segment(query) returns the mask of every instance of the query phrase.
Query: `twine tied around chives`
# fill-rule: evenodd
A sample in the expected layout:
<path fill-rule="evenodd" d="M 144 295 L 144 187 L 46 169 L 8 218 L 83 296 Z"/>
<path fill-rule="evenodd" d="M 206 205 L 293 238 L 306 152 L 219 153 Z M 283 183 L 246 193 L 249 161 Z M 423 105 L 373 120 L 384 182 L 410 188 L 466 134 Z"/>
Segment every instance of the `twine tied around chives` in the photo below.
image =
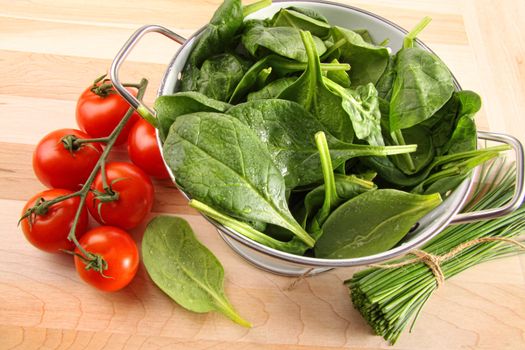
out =
<path fill-rule="evenodd" d="M 411 255 L 415 255 L 415 258 L 405 260 L 398 263 L 386 264 L 372 264 L 368 266 L 370 267 L 384 269 L 388 269 L 400 267 L 420 262 L 426 264 L 432 272 L 435 277 L 438 289 L 445 283 L 445 276 L 442 270 L 441 265 L 442 263 L 455 257 L 460 253 L 472 246 L 487 242 L 504 242 L 515 245 L 521 249 L 525 250 L 525 245 L 516 239 L 501 237 L 482 237 L 462 243 L 443 255 L 437 255 L 426 252 L 422 250 L 414 250 L 407 254 Z"/>
<path fill-rule="evenodd" d="M 445 275 L 441 268 L 441 264 L 455 257 L 463 251 L 475 245 L 487 242 L 505 242 L 516 246 L 521 249 L 525 250 L 525 244 L 516 239 L 501 237 L 483 237 L 462 243 L 443 255 L 437 255 L 416 249 L 406 255 L 415 255 L 415 258 L 405 260 L 398 263 L 386 264 L 370 264 L 369 267 L 384 269 L 388 269 L 401 267 L 420 262 L 428 266 L 435 277 L 438 288 L 445 284 Z M 313 268 L 310 268 L 301 275 L 294 279 L 285 290 L 290 291 L 294 289 L 300 283 L 311 275 Z"/>

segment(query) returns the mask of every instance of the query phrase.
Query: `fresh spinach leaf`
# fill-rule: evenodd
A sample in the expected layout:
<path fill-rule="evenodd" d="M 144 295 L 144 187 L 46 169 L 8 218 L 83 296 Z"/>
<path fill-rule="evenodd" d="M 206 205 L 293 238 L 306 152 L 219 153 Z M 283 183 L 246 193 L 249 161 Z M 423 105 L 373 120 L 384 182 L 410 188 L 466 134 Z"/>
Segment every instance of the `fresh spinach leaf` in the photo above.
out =
<path fill-rule="evenodd" d="M 235 322 L 245 327 L 251 327 L 250 323 L 242 318 L 234 309 L 224 293 L 224 270 L 218 259 L 203 245 L 196 238 L 189 224 L 183 218 L 167 216 L 156 216 L 147 226 L 142 241 L 142 252 L 144 265 L 150 277 L 160 289 L 181 306 L 193 312 L 202 313 L 212 311 L 220 312 Z"/>
<path fill-rule="evenodd" d="M 477 151 L 471 151 L 473 156 L 465 158 L 465 160 L 459 161 L 442 166 L 440 170 L 433 173 L 427 177 L 411 190 L 412 193 L 429 193 L 429 191 L 434 191 L 444 195 L 449 191 L 455 188 L 459 184 L 461 179 L 465 179 L 469 175 L 471 170 L 480 165 L 498 156 L 500 153 L 496 150 L 485 149 L 483 152 Z"/>
<path fill-rule="evenodd" d="M 254 86 L 257 82 L 260 73 L 264 70 L 270 68 L 278 74 L 278 75 L 283 76 L 294 72 L 306 70 L 307 64 L 291 60 L 275 55 L 268 55 L 258 61 L 250 67 L 236 87 L 230 99 L 229 103 L 239 103 L 244 97 Z M 321 64 L 321 69 L 329 71 L 343 71 L 350 68 L 348 64 L 342 64 L 338 63 Z"/>
<path fill-rule="evenodd" d="M 297 102 L 316 117 L 327 130 L 333 135 L 341 140 L 348 142 L 352 142 L 354 134 L 351 122 L 346 113 L 341 106 L 341 98 L 328 89 L 323 80 L 319 58 L 310 33 L 301 31 L 301 36 L 308 58 L 308 66 L 302 75 L 291 85 L 283 91 L 278 97 L 279 98 Z"/>
<path fill-rule="evenodd" d="M 352 258 L 376 254 L 388 250 L 397 244 L 421 218 L 442 202 L 439 194 L 425 195 L 418 195 L 391 189 L 380 189 L 378 190 L 365 192 L 351 199 L 337 208 L 328 218 L 322 226 L 323 234 L 318 240 L 315 247 L 315 257 L 337 259 Z"/>
<path fill-rule="evenodd" d="M 510 149 L 506 145 L 504 146 L 496 146 L 472 151 L 468 151 L 435 157 L 429 165 L 418 173 L 413 175 L 406 175 L 394 165 L 390 159 L 386 157 L 366 157 L 360 158 L 361 162 L 378 173 L 379 177 L 388 183 L 397 187 L 410 189 L 416 187 L 439 172 L 439 177 L 464 174 L 472 169 L 477 165 L 481 164 L 476 161 L 470 162 L 467 160 L 476 158 L 479 159 L 490 159 L 500 152 Z M 423 193 L 423 191 L 418 191 L 418 193 Z"/>
<path fill-rule="evenodd" d="M 337 200 L 334 205 L 334 209 L 342 203 L 360 194 L 377 188 L 373 182 L 360 178 L 354 175 L 348 175 L 334 174 L 335 187 L 337 195 Z M 308 192 L 304 200 L 305 214 L 303 223 L 314 215 L 322 206 L 325 196 L 325 185 L 323 184 Z"/>
<path fill-rule="evenodd" d="M 340 42 L 344 43 L 339 48 L 340 52 L 339 61 L 349 63 L 352 67 L 350 74 L 350 78 L 353 84 L 357 86 L 369 83 L 376 84 L 387 66 L 390 55 L 386 47 L 374 45 L 365 41 L 361 35 L 351 30 L 336 26 L 332 28 L 332 34 L 336 43 Z"/>
<path fill-rule="evenodd" d="M 244 73 L 247 69 L 245 63 L 234 55 L 228 54 L 221 54 L 212 57 L 203 62 L 198 78 L 194 82 L 195 86 L 195 90 L 213 99 L 221 101 L 228 101 L 243 77 Z"/>
<path fill-rule="evenodd" d="M 297 78 L 293 77 L 284 77 L 286 78 L 281 78 L 271 82 L 261 89 L 257 91 L 252 92 L 247 95 L 247 101 L 250 101 L 262 99 L 276 99 L 282 91 L 295 82 Z"/>
<path fill-rule="evenodd" d="M 341 105 L 351 121 L 355 135 L 358 139 L 365 140 L 371 145 L 378 146 L 385 146 L 381 132 L 381 114 L 379 108 L 379 104 L 377 92 L 373 84 L 369 83 L 366 85 L 359 86 L 354 90 L 345 89 L 337 84 L 328 79 L 323 79 L 326 86 L 341 97 Z"/>
<path fill-rule="evenodd" d="M 275 99 L 267 100 L 256 100 L 234 106 L 226 112 L 233 116 L 249 127 L 268 148 L 273 162 L 284 177 L 288 189 L 312 184 L 322 179 L 322 170 L 318 150 L 315 143 L 314 135 L 319 131 L 325 131 L 326 136 L 330 150 L 331 161 L 336 168 L 349 159 L 356 157 L 371 155 L 385 155 L 409 152 L 415 150 L 415 146 L 387 147 L 379 147 L 364 145 L 356 145 L 340 141 L 328 133 L 318 120 L 309 113 L 300 105 L 291 101 Z M 296 125 L 301 125 L 300 129 Z"/>
<path fill-rule="evenodd" d="M 189 92 L 178 92 L 172 95 L 164 95 L 157 98 L 155 102 L 154 107 L 158 120 L 160 136 L 162 140 L 165 140 L 168 134 L 169 129 L 177 117 L 181 115 L 197 112 L 224 112 L 229 109 L 232 105 L 212 99 L 198 92 Z"/>
<path fill-rule="evenodd" d="M 418 124 L 410 128 L 403 130 L 404 141 L 408 144 L 417 144 L 417 150 L 411 153 L 410 156 L 414 167 L 410 169 L 406 167 L 406 163 L 398 155 L 390 156 L 393 162 L 404 174 L 411 175 L 417 173 L 431 163 L 436 154 L 433 142 L 432 131 L 426 127 L 420 124 Z"/>
<path fill-rule="evenodd" d="M 317 19 L 311 17 L 305 14 L 290 8 L 283 8 L 277 12 L 274 16 L 272 20 L 272 27 L 291 27 L 303 30 L 309 31 L 311 34 L 321 38 L 324 38 L 330 35 L 330 30 L 331 26 L 325 21 L 321 21 Z"/>
<path fill-rule="evenodd" d="M 291 231 L 308 245 L 313 247 L 314 241 L 294 219 L 287 205 L 284 178 L 273 163 L 266 147 L 249 127 L 233 117 L 221 114 L 200 112 L 181 116 L 176 119 L 164 144 L 164 156 L 168 165 L 175 175 L 177 183 L 192 197 L 209 205 L 229 215 L 248 221 L 261 221 L 285 227 Z"/>
<path fill-rule="evenodd" d="M 317 11 L 309 8 L 300 7 L 296 6 L 291 6 L 287 8 L 287 9 L 291 11 L 297 12 L 316 20 L 321 22 L 328 23 L 328 21 L 326 17 Z"/>
<path fill-rule="evenodd" d="M 192 90 L 193 83 L 191 82 L 195 77 L 203 62 L 208 58 L 216 54 L 224 52 L 226 46 L 230 44 L 238 30 L 242 27 L 243 19 L 242 6 L 240 0 L 225 0 L 215 12 L 211 20 L 202 33 L 196 40 L 196 42 L 188 58 L 182 74 L 182 81 L 181 86 L 189 88 L 186 90 Z"/>
<path fill-rule="evenodd" d="M 394 57 L 389 57 L 387 65 L 383 73 L 375 85 L 376 89 L 378 92 L 378 96 L 383 99 L 389 104 L 391 98 L 393 86 L 396 74 L 396 70 L 394 68 L 395 63 L 394 62 Z"/>
<path fill-rule="evenodd" d="M 422 49 L 415 47 L 413 48 L 404 48 L 397 53 L 395 66 L 396 74 L 393 85 L 389 119 L 391 132 L 411 127 L 431 117 L 451 98 L 455 88 L 452 76 L 448 69 L 438 57 L 431 53 Z"/>
<path fill-rule="evenodd" d="M 450 139 L 452 133 L 453 133 L 457 120 L 459 105 L 458 93 L 459 95 L 463 92 L 455 92 L 447 103 L 430 118 L 416 125 L 415 127 L 422 126 L 428 128 L 431 132 L 432 142 L 435 149 L 435 154 L 439 156 L 446 153 L 446 146 Z M 404 134 L 411 128 L 402 130 Z"/>
<path fill-rule="evenodd" d="M 475 92 L 463 90 L 457 93 L 457 97 L 459 102 L 459 106 L 456 126 L 447 144 L 444 148 L 448 154 L 458 153 L 468 151 L 475 150 L 477 147 L 477 133 L 474 118 L 475 114 L 481 109 L 481 98 Z"/>
<path fill-rule="evenodd" d="M 291 59 L 301 62 L 307 62 L 307 55 L 301 40 L 301 36 L 298 29 L 289 27 L 273 27 L 253 26 L 242 35 L 242 42 L 249 53 L 255 57 L 260 57 L 260 48 L 265 48 L 266 50 Z M 317 37 L 313 37 L 313 42 L 316 48 L 317 52 L 321 54 L 325 52 L 326 48 L 322 40 Z"/>

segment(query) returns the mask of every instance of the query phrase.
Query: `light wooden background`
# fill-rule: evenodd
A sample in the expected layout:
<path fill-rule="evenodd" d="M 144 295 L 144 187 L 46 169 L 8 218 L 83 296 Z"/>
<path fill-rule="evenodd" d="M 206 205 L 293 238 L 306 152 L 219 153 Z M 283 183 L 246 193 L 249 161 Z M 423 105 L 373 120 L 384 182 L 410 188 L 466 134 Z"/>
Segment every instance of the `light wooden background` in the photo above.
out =
<path fill-rule="evenodd" d="M 107 70 L 113 56 L 132 32 L 141 25 L 153 23 L 164 25 L 187 36 L 206 22 L 219 4 L 219 0 L 197 1 L 132 1 L 0 0 L 0 349 L 34 349 L 38 348 L 215 349 L 282 349 L 389 348 L 382 339 L 375 336 L 353 308 L 342 281 L 351 276 L 353 269 L 340 269 L 309 279 L 290 292 L 285 290 L 291 280 L 261 271 L 245 263 L 220 240 L 214 229 L 185 204 L 184 200 L 169 182 L 157 182 L 154 214 L 167 213 L 180 215 L 189 220 L 200 238 L 221 260 L 226 270 L 226 292 L 240 313 L 255 325 L 249 331 L 216 314 L 193 314 L 176 305 L 153 285 L 142 267 L 133 283 L 123 291 L 112 294 L 100 293 L 81 282 L 74 271 L 70 257 L 50 255 L 36 250 L 25 241 L 16 224 L 24 201 L 44 188 L 34 177 L 31 167 L 31 155 L 35 144 L 46 132 L 63 127 L 75 127 L 74 112 L 76 98 L 93 79 Z M 525 0 L 373 0 L 342 1 L 373 11 L 408 29 L 426 14 L 435 19 L 421 37 L 451 68 L 464 88 L 478 91 L 483 96 L 484 108 L 477 121 L 481 129 L 513 133 L 525 142 Z M 525 257 L 512 257 L 477 267 L 450 281 L 430 299 L 412 334 L 404 334 L 395 349 L 525 349 Z M 164 70 L 177 46 L 164 38 L 147 38 L 127 65 L 123 74 L 130 82 L 144 76 L 152 81 L 147 100 L 151 103 Z M 132 233 L 139 242 L 143 226 Z M 120 149 L 115 158 L 122 158 L 126 150 Z"/>

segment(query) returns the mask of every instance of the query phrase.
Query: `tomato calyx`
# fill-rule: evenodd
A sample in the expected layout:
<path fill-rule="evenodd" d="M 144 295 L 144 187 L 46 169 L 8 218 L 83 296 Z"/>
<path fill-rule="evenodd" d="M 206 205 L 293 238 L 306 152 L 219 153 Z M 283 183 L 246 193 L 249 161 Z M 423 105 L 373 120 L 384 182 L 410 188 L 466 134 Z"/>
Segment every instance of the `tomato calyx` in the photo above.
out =
<path fill-rule="evenodd" d="M 102 177 L 104 185 L 103 186 L 103 191 L 101 191 L 94 189 L 89 190 L 94 194 L 93 201 L 94 205 L 98 200 L 97 210 L 100 220 L 104 222 L 101 212 L 102 204 L 110 202 L 119 200 L 119 192 L 114 190 L 113 187 L 114 184 L 126 179 L 127 178 L 118 178 L 111 181 L 111 183 L 107 184 L 107 179 L 105 173 L 105 169 L 102 169 Z"/>
<path fill-rule="evenodd" d="M 96 147 L 89 143 L 94 143 L 107 142 L 109 138 L 103 138 L 83 139 L 78 137 L 74 135 L 67 135 L 63 137 L 62 136 L 61 141 L 65 149 L 70 152 L 70 153 L 74 158 L 74 153 L 82 148 L 86 143 L 86 146 L 98 151 Z"/>
<path fill-rule="evenodd" d="M 29 227 L 31 228 L 37 215 L 45 215 L 48 211 L 49 207 L 48 202 L 50 201 L 47 201 L 43 198 L 39 198 L 35 203 L 33 206 L 26 210 L 26 211 L 21 217 L 18 222 L 18 226 L 26 217 L 28 220 Z"/>
<path fill-rule="evenodd" d="M 91 270 L 99 272 L 102 277 L 110 279 L 114 277 L 105 275 L 104 272 L 108 269 L 109 265 L 102 255 L 85 251 L 86 250 L 82 249 L 82 254 L 73 251 L 67 250 L 61 250 L 65 253 L 78 257 L 85 265 L 84 269 L 88 271 Z"/>
<path fill-rule="evenodd" d="M 100 97 L 104 98 L 112 94 L 117 93 L 115 89 L 113 84 L 111 83 L 110 79 L 106 78 L 107 74 L 105 74 L 94 80 L 92 87 L 90 89 L 91 92 Z M 125 87 L 133 87 L 139 89 L 141 85 L 139 84 L 121 84 Z"/>
<path fill-rule="evenodd" d="M 105 74 L 94 80 L 93 84 L 90 90 L 90 91 L 99 96 L 103 98 L 107 97 L 108 95 L 116 93 L 112 83 L 111 83 L 109 79 L 106 78 L 107 74 Z"/>
<path fill-rule="evenodd" d="M 21 217 L 18 222 L 19 225 L 24 219 L 28 220 L 29 227 L 31 228 L 37 216 L 43 216 L 47 214 L 50 207 L 57 203 L 76 196 L 80 195 L 78 191 L 70 194 L 62 196 L 57 197 L 51 200 L 46 200 L 42 197 L 37 200 L 34 205 L 27 209 Z"/>

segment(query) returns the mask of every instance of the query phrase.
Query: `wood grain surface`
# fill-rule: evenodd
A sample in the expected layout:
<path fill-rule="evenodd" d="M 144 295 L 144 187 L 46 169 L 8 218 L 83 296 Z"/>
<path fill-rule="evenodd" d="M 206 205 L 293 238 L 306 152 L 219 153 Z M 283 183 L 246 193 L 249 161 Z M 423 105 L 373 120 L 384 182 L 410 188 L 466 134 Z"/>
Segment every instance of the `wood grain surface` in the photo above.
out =
<path fill-rule="evenodd" d="M 107 71 L 113 56 L 135 29 L 144 24 L 160 24 L 187 36 L 207 22 L 220 0 L 201 1 L 161 0 L 146 1 L 0 0 L 0 242 L 0 349 L 229 349 L 373 349 L 390 347 L 379 337 L 375 336 L 353 308 L 342 281 L 350 277 L 355 269 L 338 269 L 306 280 L 290 291 L 285 289 L 293 280 L 264 272 L 246 263 L 229 249 L 210 225 L 185 203 L 184 199 L 169 181 L 156 181 L 156 200 L 152 216 L 162 213 L 181 215 L 190 222 L 201 241 L 215 253 L 224 265 L 226 277 L 226 292 L 240 313 L 255 325 L 249 330 L 237 326 L 219 314 L 196 314 L 183 310 L 153 285 L 142 266 L 132 284 L 120 292 L 109 294 L 98 292 L 80 281 L 68 256 L 46 254 L 31 247 L 16 225 L 25 200 L 44 188 L 36 179 L 31 169 L 31 156 L 35 145 L 44 134 L 58 128 L 75 126 L 75 100 L 94 78 Z M 479 91 L 485 104 L 477 120 L 480 129 L 511 133 L 525 142 L 525 0 L 359 0 L 341 2 L 373 11 L 409 29 L 424 15 L 430 15 L 434 21 L 420 36 L 448 65 L 464 88 Z M 449 281 L 428 301 L 412 333 L 404 333 L 394 349 L 525 349 L 525 258 L 516 256 L 478 266 Z M 146 101 L 152 103 L 161 77 L 177 46 L 164 37 L 148 37 L 125 65 L 122 75 L 130 82 L 146 76 L 151 82 Z M 118 148 L 114 158 L 126 159 L 125 148 Z M 140 242 L 143 226 L 132 231 L 135 239 Z"/>

